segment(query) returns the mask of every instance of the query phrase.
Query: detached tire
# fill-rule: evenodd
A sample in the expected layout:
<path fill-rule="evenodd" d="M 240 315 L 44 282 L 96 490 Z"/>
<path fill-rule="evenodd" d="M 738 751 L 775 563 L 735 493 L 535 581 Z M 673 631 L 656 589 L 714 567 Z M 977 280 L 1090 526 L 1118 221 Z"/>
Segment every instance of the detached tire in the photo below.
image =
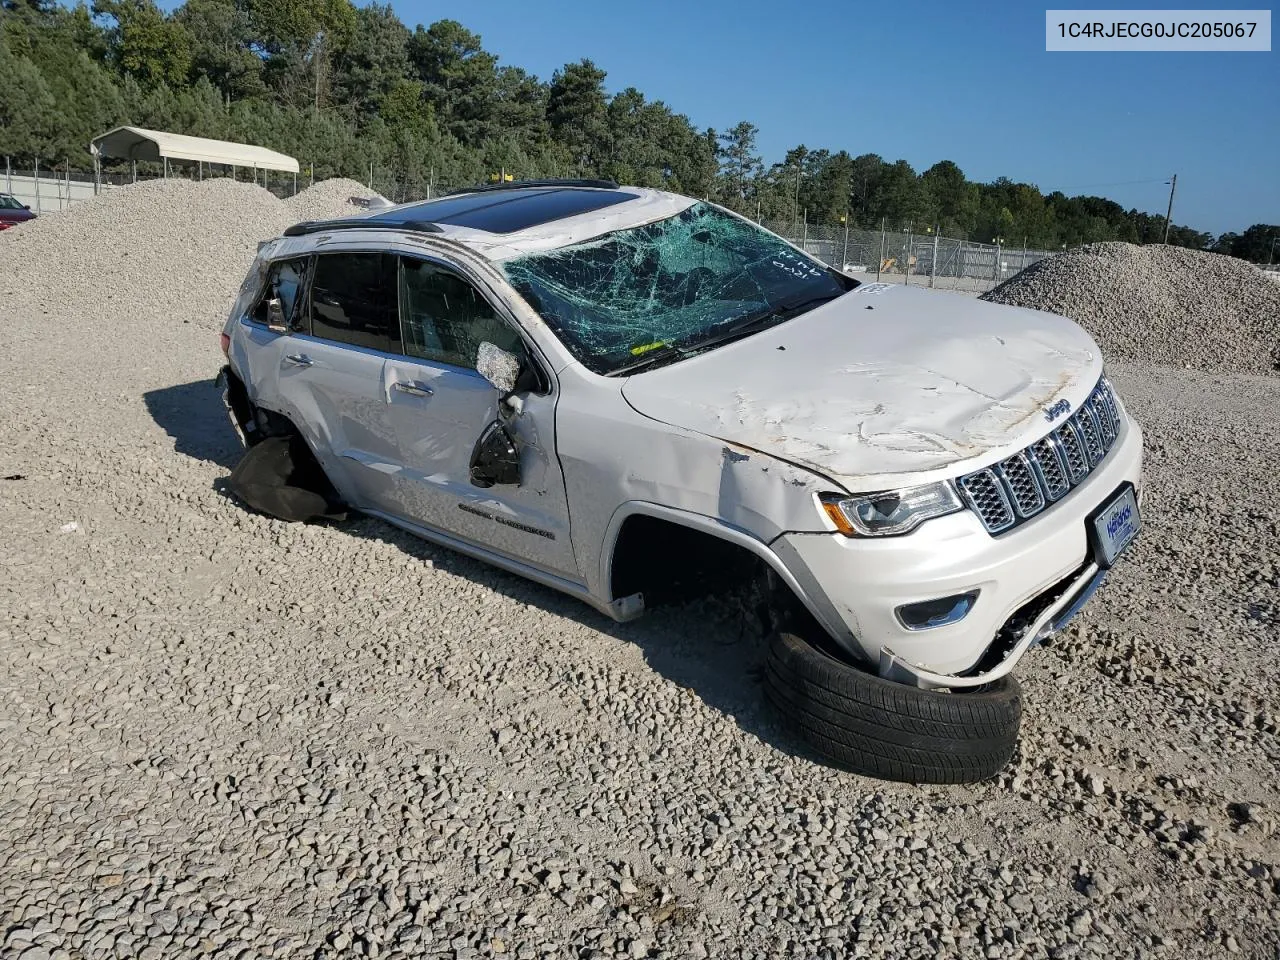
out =
<path fill-rule="evenodd" d="M 295 433 L 285 436 L 266 437 L 248 449 L 228 478 L 228 485 L 233 493 L 255 510 L 288 522 L 302 522 L 319 518 L 344 519 L 345 512 L 332 485 L 303 438 Z"/>
<path fill-rule="evenodd" d="M 974 692 L 945 693 L 929 691 L 886 680 L 831 657 L 792 633 L 774 634 L 765 672 L 765 693 L 790 727 L 816 750 L 844 769 L 880 779 L 920 783 L 961 783 L 989 779 L 1005 767 L 1015 750 L 1021 716 L 1021 689 L 1012 675 Z"/>

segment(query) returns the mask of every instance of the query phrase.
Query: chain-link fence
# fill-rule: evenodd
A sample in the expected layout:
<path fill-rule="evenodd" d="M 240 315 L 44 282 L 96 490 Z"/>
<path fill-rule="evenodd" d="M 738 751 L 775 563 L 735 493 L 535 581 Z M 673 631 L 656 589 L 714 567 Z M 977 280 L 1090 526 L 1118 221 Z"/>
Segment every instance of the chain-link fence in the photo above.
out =
<path fill-rule="evenodd" d="M 1002 238 L 990 244 L 938 236 L 933 229 L 893 231 L 884 223 L 872 226 L 821 225 L 764 219 L 761 224 L 828 264 L 861 277 L 873 276 L 878 280 L 975 293 L 985 292 L 1039 260 L 1060 252 L 1030 249 Z M 229 168 L 209 165 L 138 163 L 125 170 L 102 170 L 95 185 L 95 174 L 62 167 L 15 170 L 6 158 L 2 190 L 15 196 L 37 213 L 53 212 L 94 196 L 95 191 L 134 182 L 165 177 L 196 180 L 233 175 Z M 373 165 L 359 181 L 395 203 L 429 199 L 443 195 L 458 185 L 438 181 L 429 166 L 423 179 L 409 178 L 392 168 Z M 256 183 L 284 198 L 312 184 L 322 164 L 303 163 L 299 175 L 241 168 L 233 173 L 236 180 Z"/>
<path fill-rule="evenodd" d="M 1000 241 L 989 244 L 938 236 L 931 228 L 921 233 L 890 231 L 884 225 L 871 229 L 840 225 L 797 225 L 793 222 L 764 220 L 762 224 L 828 264 L 850 273 L 872 275 L 882 282 L 897 282 L 944 289 L 982 293 L 1008 279 L 1026 267 L 1059 251 L 1034 250 Z"/>
<path fill-rule="evenodd" d="M 203 164 L 166 166 L 152 162 L 139 162 L 126 169 L 104 169 L 99 171 L 72 169 L 68 165 L 54 166 L 33 165 L 28 168 L 17 168 L 7 156 L 0 177 L 0 191 L 13 196 L 37 214 L 56 212 L 93 197 L 102 191 L 133 183 L 161 179 L 200 180 L 218 178 L 229 178 L 262 186 L 282 199 L 309 185 L 310 180 L 297 174 L 248 168 L 233 169 L 224 165 Z"/>

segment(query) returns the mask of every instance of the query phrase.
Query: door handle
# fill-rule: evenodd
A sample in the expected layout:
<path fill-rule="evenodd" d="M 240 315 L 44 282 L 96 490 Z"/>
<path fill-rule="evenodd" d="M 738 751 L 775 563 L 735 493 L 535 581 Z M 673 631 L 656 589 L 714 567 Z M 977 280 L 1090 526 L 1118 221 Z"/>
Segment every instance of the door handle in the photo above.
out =
<path fill-rule="evenodd" d="M 395 390 L 412 396 L 423 397 L 428 397 L 432 396 L 433 392 L 432 388 L 422 383 L 411 381 L 396 381 L 391 385 Z"/>
<path fill-rule="evenodd" d="M 314 361 L 308 356 L 304 354 L 291 354 L 284 357 L 284 361 L 296 366 L 307 367 L 313 365 Z"/>

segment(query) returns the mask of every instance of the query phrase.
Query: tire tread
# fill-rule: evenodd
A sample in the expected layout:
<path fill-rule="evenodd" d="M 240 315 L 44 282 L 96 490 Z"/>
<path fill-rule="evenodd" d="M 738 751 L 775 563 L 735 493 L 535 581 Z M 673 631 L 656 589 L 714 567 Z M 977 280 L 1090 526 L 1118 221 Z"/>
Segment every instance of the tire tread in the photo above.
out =
<path fill-rule="evenodd" d="M 1021 715 L 1021 691 L 1016 679 L 1008 676 L 977 692 L 941 693 L 895 683 L 831 658 L 794 634 L 780 632 L 772 640 L 764 676 L 766 696 L 796 733 L 817 751 L 841 767 L 878 778 L 923 783 L 960 783 L 985 779 L 1000 772 L 1015 751 Z"/>

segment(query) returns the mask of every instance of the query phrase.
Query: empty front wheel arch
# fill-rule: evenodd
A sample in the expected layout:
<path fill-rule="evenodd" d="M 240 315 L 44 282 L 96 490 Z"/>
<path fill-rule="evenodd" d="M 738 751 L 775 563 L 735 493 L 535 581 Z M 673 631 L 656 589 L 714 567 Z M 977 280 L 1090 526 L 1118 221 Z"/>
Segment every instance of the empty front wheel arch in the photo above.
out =
<path fill-rule="evenodd" d="M 687 602 L 702 596 L 742 590 L 754 593 L 759 614 L 767 627 L 787 626 L 805 632 L 823 629 L 791 587 L 766 558 L 768 548 L 754 540 L 747 546 L 715 531 L 640 512 L 625 518 L 614 541 L 608 579 L 610 596 L 616 600 L 642 594 L 646 609 Z"/>

